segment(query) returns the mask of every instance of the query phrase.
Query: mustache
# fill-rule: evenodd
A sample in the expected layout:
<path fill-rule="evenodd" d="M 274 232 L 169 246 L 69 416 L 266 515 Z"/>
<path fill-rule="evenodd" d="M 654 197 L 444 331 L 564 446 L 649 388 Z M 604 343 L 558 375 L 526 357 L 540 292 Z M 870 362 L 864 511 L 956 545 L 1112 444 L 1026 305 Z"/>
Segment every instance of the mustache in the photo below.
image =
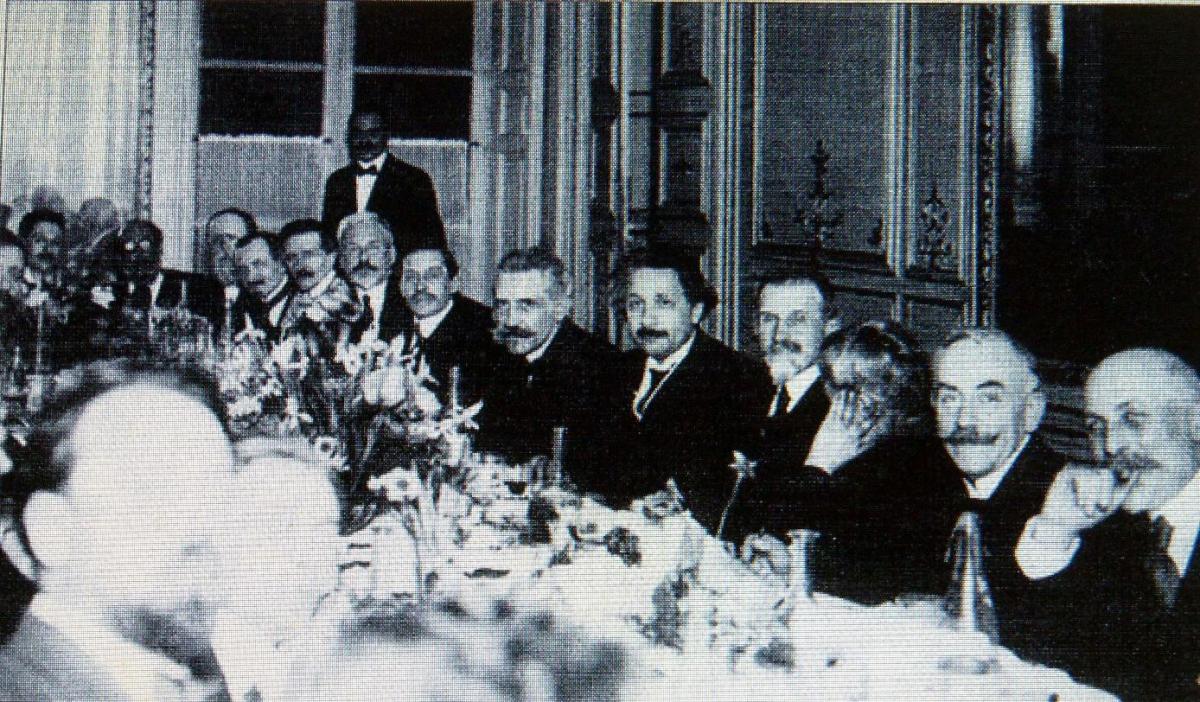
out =
<path fill-rule="evenodd" d="M 374 272 L 378 271 L 380 269 L 370 261 L 363 261 L 356 265 L 352 270 L 353 273 L 357 273 L 369 271 Z"/>
<path fill-rule="evenodd" d="M 769 344 L 768 353 L 791 352 L 789 353 L 802 354 L 806 349 L 800 344 L 790 340 L 785 339 Z"/>
<path fill-rule="evenodd" d="M 1124 452 L 1107 458 L 1106 466 L 1117 478 L 1123 484 L 1127 483 L 1139 474 L 1157 471 L 1161 466 L 1156 462 L 1146 457 L 1130 453 Z"/>
<path fill-rule="evenodd" d="M 666 331 L 643 327 L 638 329 L 635 333 L 636 338 L 645 340 L 652 339 L 657 339 L 668 338 L 669 335 Z"/>
<path fill-rule="evenodd" d="M 941 438 L 947 445 L 991 445 L 997 441 L 998 436 L 981 434 L 978 430 L 969 428 L 958 428 Z"/>
<path fill-rule="evenodd" d="M 496 329 L 495 334 L 497 339 L 502 341 L 512 339 L 530 339 L 536 336 L 532 330 L 514 326 L 504 326 Z"/>

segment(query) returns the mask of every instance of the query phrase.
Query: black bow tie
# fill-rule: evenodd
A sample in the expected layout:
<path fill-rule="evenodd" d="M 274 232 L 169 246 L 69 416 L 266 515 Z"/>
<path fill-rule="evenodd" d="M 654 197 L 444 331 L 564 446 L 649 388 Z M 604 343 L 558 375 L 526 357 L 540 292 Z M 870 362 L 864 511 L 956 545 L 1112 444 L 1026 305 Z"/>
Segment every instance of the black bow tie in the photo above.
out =
<path fill-rule="evenodd" d="M 355 176 L 372 175 L 378 176 L 379 172 L 379 168 L 375 165 L 365 166 L 355 163 Z"/>

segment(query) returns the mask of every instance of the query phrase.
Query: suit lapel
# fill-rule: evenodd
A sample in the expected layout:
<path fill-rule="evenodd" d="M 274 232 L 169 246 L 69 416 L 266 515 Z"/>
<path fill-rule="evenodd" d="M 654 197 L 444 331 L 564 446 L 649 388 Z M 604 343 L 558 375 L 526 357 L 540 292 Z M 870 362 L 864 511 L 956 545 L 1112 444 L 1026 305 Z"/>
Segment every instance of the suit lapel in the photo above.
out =
<path fill-rule="evenodd" d="M 4 655 L 29 672 L 29 676 L 42 682 L 48 681 L 51 688 L 62 699 L 106 700 L 124 702 L 128 699 L 109 675 L 103 672 L 93 660 L 73 645 L 54 628 L 27 613 L 5 646 Z"/>
<path fill-rule="evenodd" d="M 707 351 L 707 337 L 701 332 L 697 331 L 692 347 L 670 374 L 663 381 L 651 400 L 645 407 L 642 418 L 642 424 L 650 423 L 657 417 L 664 414 L 669 416 L 674 412 L 673 407 L 680 402 L 690 402 L 694 397 L 688 390 L 692 385 L 691 376 L 698 372 L 703 373 L 705 365 L 704 358 Z"/>

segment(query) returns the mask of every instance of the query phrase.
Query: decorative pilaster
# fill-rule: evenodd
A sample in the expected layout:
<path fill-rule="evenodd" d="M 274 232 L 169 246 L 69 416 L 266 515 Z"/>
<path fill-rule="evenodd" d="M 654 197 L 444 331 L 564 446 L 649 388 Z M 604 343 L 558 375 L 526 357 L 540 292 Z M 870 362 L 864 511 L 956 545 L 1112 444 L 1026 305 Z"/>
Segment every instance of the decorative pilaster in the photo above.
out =
<path fill-rule="evenodd" d="M 995 4 L 979 7 L 978 23 L 978 79 L 979 91 L 977 137 L 978 168 L 977 173 L 978 235 L 975 284 L 972 288 L 972 309 L 968 310 L 968 320 L 981 326 L 994 326 L 996 311 L 996 271 L 999 231 L 998 203 L 1001 149 L 1003 50 L 1001 32 L 1003 9 Z"/>
<path fill-rule="evenodd" d="M 136 169 L 135 178 L 134 210 L 138 217 L 147 218 L 151 216 L 153 148 L 154 138 L 154 65 L 156 30 L 156 9 L 154 0 L 139 0 L 138 9 L 138 92 Z"/>

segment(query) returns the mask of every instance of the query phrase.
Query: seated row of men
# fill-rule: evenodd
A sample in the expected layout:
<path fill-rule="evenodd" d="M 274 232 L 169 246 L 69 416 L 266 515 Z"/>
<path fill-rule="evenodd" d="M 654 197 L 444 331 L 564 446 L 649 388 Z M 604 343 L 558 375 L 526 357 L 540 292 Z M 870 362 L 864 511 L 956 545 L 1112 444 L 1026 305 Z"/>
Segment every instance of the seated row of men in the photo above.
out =
<path fill-rule="evenodd" d="M 876 604 L 909 592 L 942 593 L 950 580 L 945 548 L 959 514 L 971 510 L 980 516 L 986 568 L 1006 644 L 1036 660 L 1067 668 L 1084 679 L 1138 699 L 1196 696 L 1200 646 L 1190 626 L 1200 604 L 1189 564 L 1200 521 L 1193 495 L 1200 488 L 1200 378 L 1181 361 L 1162 350 L 1136 349 L 1112 356 L 1096 368 L 1086 386 L 1086 403 L 1097 466 L 1068 465 L 1037 434 L 1048 404 L 1031 355 L 1001 331 L 972 330 L 950 337 L 927 358 L 910 335 L 892 322 L 841 323 L 831 287 L 820 276 L 790 275 L 767 281 L 759 290 L 757 331 L 765 364 L 736 352 L 705 333 L 700 324 L 718 302 L 695 260 L 656 250 L 629 254 L 614 273 L 614 301 L 633 349 L 623 354 L 570 321 L 571 285 L 561 261 L 542 248 L 511 252 L 498 266 L 494 311 L 459 293 L 453 254 L 441 247 L 397 253 L 387 223 L 369 212 L 348 216 L 332 237 L 316 221 L 294 221 L 276 238 L 259 231 L 243 213 L 227 213 L 246 225 L 234 254 L 241 294 L 229 307 L 232 322 L 277 337 L 295 325 L 352 303 L 361 311 L 343 322 L 355 340 L 397 338 L 420 350 L 443 385 L 455 365 L 462 370 L 464 397 L 483 400 L 478 447 L 519 461 L 550 452 L 554 427 L 567 427 L 566 475 L 581 489 L 618 505 L 672 485 L 701 524 L 718 536 L 776 558 L 787 532 L 800 528 L 820 531 L 813 562 L 816 587 L 857 601 Z M 730 465 L 734 450 L 758 463 L 754 477 L 740 480 Z M 135 222 L 121 230 L 123 242 L 154 229 Z M 155 236 L 146 247 L 134 243 L 125 250 L 154 252 Z"/>

